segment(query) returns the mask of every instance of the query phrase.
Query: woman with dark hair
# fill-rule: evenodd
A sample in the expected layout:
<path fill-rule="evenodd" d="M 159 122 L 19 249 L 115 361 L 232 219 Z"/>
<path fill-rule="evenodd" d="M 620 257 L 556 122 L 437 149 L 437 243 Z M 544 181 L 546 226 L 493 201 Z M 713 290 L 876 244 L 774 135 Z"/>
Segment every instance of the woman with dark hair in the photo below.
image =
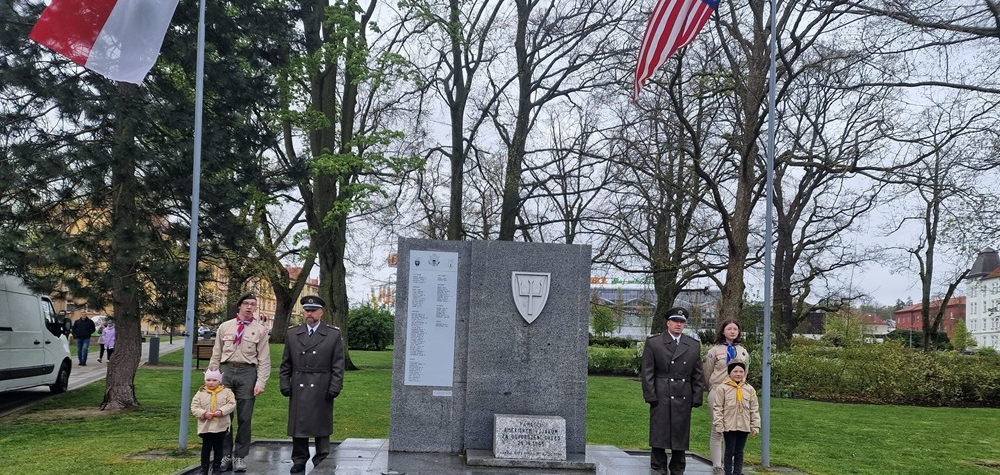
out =
<path fill-rule="evenodd" d="M 705 380 L 705 386 L 709 392 L 708 405 L 710 412 L 710 418 L 714 418 L 713 409 L 714 405 L 712 389 L 726 381 L 728 372 L 727 367 L 734 362 L 740 362 L 749 367 L 749 352 L 739 343 L 742 331 L 740 325 L 735 319 L 730 318 L 722 321 L 718 328 L 715 343 L 708 351 L 705 358 L 703 373 Z M 710 451 L 713 468 L 713 475 L 723 474 L 723 438 L 721 434 L 713 430 L 710 436 Z"/>

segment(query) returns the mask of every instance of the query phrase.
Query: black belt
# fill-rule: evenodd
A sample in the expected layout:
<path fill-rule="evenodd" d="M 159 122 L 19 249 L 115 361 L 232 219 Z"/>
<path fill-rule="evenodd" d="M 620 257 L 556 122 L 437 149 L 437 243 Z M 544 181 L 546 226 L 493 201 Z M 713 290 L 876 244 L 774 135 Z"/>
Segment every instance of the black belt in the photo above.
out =
<path fill-rule="evenodd" d="M 240 362 L 231 361 L 227 361 L 220 364 L 225 365 L 236 367 L 252 367 L 256 366 L 255 364 Z"/>

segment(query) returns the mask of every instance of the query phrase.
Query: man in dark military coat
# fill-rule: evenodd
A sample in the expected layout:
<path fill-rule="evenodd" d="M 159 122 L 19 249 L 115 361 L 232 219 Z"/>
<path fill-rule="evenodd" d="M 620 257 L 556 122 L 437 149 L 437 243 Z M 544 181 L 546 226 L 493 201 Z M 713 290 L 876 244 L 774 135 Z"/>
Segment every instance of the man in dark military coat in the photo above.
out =
<path fill-rule="evenodd" d="M 342 390 L 345 361 L 345 355 L 339 328 L 321 322 L 325 302 L 317 296 L 305 296 L 300 301 L 306 318 L 303 324 L 290 327 L 286 333 L 285 346 L 279 370 L 281 394 L 289 398 L 287 434 L 293 438 L 292 460 L 293 464 L 290 473 L 304 473 L 309 456 L 309 438 L 315 438 L 316 452 L 312 460 L 315 466 L 330 454 L 330 436 L 333 431 L 333 410 L 334 400 Z"/>
<path fill-rule="evenodd" d="M 666 332 L 648 337 L 644 346 L 641 364 L 642 387 L 644 400 L 650 405 L 650 424 L 649 441 L 651 448 L 651 469 L 665 475 L 683 475 L 686 465 L 686 451 L 689 447 L 689 437 L 692 408 L 700 406 L 704 382 L 702 372 L 700 345 L 698 341 L 682 333 L 687 321 L 688 310 L 676 306 L 666 312 Z M 666 449 L 672 450 L 668 464 Z"/>

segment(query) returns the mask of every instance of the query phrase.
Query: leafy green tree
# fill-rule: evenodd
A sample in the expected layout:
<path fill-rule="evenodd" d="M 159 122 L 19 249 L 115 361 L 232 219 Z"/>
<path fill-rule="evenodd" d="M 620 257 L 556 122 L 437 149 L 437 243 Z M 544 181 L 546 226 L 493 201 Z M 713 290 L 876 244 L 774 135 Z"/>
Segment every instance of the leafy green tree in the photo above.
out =
<path fill-rule="evenodd" d="M 964 320 L 958 320 L 955 324 L 953 330 L 952 347 L 959 352 L 963 352 L 966 350 L 977 346 L 976 342 L 969 331 L 968 331 Z"/>
<path fill-rule="evenodd" d="M 0 259 L 39 289 L 61 289 L 92 308 L 112 306 L 119 333 L 116 357 L 109 366 L 102 408 L 115 409 L 138 406 L 133 380 L 141 351 L 140 321 L 146 314 L 169 320 L 176 318 L 181 294 L 185 292 L 191 187 L 197 3 L 180 3 L 155 68 L 141 86 L 115 83 L 81 68 L 26 39 L 43 5 L 25 0 L 16 0 L 0 5 L 0 58 L 0 123 L 8 133 L 0 142 L 6 160 L 0 195 L 5 202 L 4 240 Z M 280 44 L 280 16 L 254 2 L 239 0 L 209 6 L 203 147 L 201 226 L 205 243 L 226 243 L 247 230 L 229 218 L 248 201 L 246 184 L 262 182 L 258 161 L 262 145 L 275 140 L 257 118 L 274 96 L 267 69 L 282 57 L 272 54 L 271 44 Z"/>
<path fill-rule="evenodd" d="M 351 343 L 353 349 L 380 351 L 384 350 L 393 343 L 394 335 L 394 314 L 386 308 L 365 305 L 351 310 L 349 314 L 348 329 L 352 336 Z"/>
<path fill-rule="evenodd" d="M 376 198 L 387 194 L 382 187 L 421 163 L 409 154 L 392 152 L 389 146 L 402 137 L 402 132 L 387 125 L 391 117 L 405 116 L 404 99 L 392 94 L 394 84 L 405 84 L 409 76 L 408 68 L 398 55 L 387 49 L 372 51 L 368 37 L 380 33 L 372 18 L 379 2 L 370 0 L 363 9 L 358 0 L 303 0 L 297 12 L 302 23 L 301 56 L 297 56 L 283 79 L 282 127 L 285 134 L 284 156 L 296 174 L 298 190 L 303 199 L 306 222 L 318 261 L 320 284 L 319 293 L 329 305 L 326 313 L 335 325 L 348 330 L 347 261 L 346 250 L 350 217 L 354 212 L 371 209 Z M 300 132 L 304 132 L 307 148 L 301 151 L 295 147 Z M 349 349 L 349 330 L 341 333 Z M 346 367 L 355 370 L 348 351 Z"/>
<path fill-rule="evenodd" d="M 591 304 L 591 328 L 595 334 L 602 337 L 610 335 L 616 329 L 617 323 L 614 311 L 606 305 Z"/>

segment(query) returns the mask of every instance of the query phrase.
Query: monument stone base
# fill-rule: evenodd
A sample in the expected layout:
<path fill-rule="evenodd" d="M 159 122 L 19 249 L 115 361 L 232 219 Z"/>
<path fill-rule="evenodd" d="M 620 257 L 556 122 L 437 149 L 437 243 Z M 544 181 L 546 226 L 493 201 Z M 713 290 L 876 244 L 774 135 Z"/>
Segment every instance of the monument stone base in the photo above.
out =
<path fill-rule="evenodd" d="M 597 464 L 587 460 L 586 454 L 578 453 L 568 453 L 566 460 L 538 460 L 502 458 L 496 458 L 490 450 L 468 449 L 466 453 L 466 465 L 470 466 L 485 467 L 511 468 L 547 469 L 588 471 L 593 474 L 596 470 Z"/>

